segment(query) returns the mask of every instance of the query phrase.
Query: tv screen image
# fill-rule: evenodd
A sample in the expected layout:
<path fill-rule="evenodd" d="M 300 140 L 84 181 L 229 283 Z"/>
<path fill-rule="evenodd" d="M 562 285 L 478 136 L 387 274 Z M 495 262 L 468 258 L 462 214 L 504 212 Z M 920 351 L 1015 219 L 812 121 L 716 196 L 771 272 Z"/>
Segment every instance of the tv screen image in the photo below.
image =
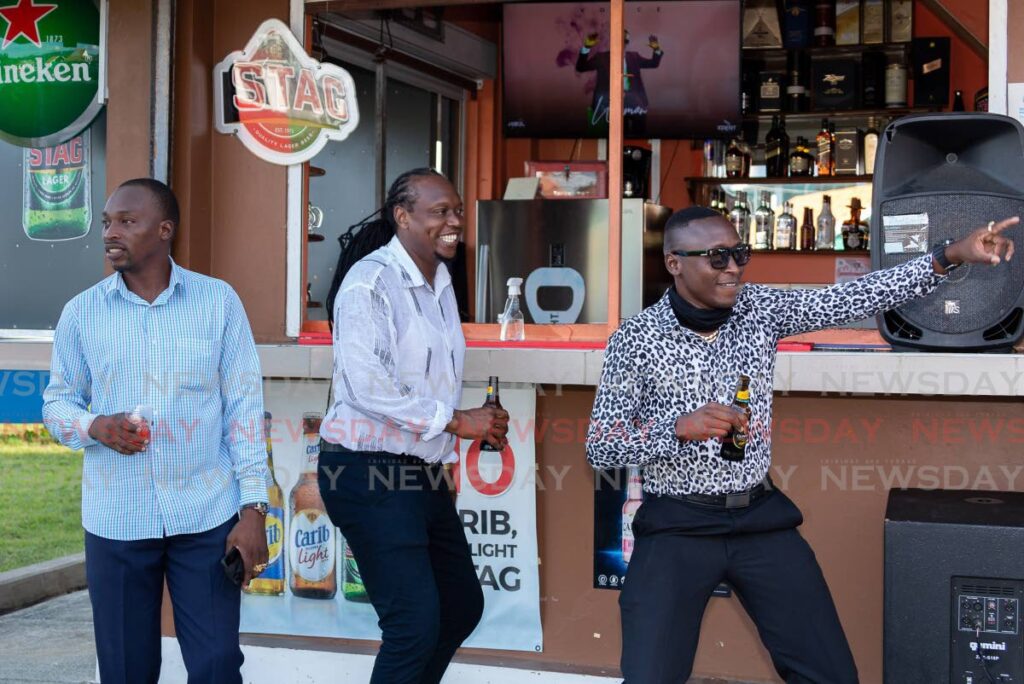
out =
<path fill-rule="evenodd" d="M 624 124 L 626 138 L 683 138 L 726 137 L 737 130 L 740 119 L 740 43 L 741 9 L 739 0 L 676 0 L 668 2 L 628 2 L 625 7 Z M 609 9 L 605 3 L 514 3 L 504 5 L 503 38 L 504 129 L 506 136 L 546 138 L 607 137 L 609 90 Z"/>

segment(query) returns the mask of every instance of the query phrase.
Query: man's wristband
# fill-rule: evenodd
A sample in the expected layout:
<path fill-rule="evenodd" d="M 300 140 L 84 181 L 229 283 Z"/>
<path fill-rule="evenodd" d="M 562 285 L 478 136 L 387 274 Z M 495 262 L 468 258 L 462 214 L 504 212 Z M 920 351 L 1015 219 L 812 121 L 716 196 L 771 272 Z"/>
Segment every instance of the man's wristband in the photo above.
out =
<path fill-rule="evenodd" d="M 932 256 L 935 261 L 947 274 L 962 264 L 958 263 L 954 263 L 950 261 L 946 253 L 947 247 L 955 242 L 953 239 L 947 239 L 934 248 L 932 252 Z"/>
<path fill-rule="evenodd" d="M 268 512 L 268 503 L 259 502 L 257 503 L 253 503 L 245 504 L 241 506 L 240 511 L 243 511 L 247 509 L 252 509 L 259 513 L 265 520 Z"/>

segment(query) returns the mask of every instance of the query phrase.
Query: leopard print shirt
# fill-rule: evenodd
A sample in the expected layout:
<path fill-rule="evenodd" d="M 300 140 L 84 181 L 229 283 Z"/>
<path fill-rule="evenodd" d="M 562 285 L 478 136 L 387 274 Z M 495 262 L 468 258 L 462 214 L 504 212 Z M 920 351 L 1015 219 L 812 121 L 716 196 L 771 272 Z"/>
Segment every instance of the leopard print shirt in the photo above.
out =
<path fill-rule="evenodd" d="M 770 467 L 773 383 L 777 341 L 785 337 L 866 318 L 932 292 L 944 277 L 933 272 L 931 255 L 924 255 L 892 268 L 870 273 L 854 281 L 819 289 L 782 290 L 754 284 L 744 284 L 731 314 L 712 343 L 678 324 L 667 295 L 623 324 L 609 339 L 587 439 L 587 460 L 597 470 L 631 465 L 644 468 L 644 490 L 652 494 L 723 494 L 746 490 L 761 482 Z M 749 439 L 742 462 L 722 460 L 719 440 L 683 441 L 676 438 L 673 427 L 678 416 L 689 413 L 710 402 L 731 403 L 739 373 L 751 377 Z"/>

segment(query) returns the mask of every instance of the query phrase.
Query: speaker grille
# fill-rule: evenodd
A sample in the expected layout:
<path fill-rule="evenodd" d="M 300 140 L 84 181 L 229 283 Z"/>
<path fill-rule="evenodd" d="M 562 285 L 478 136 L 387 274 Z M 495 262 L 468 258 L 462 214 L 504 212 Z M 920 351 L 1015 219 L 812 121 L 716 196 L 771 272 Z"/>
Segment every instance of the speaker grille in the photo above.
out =
<path fill-rule="evenodd" d="M 974 584 L 965 584 L 960 587 L 961 591 L 965 593 L 976 594 L 987 596 L 1015 596 L 1015 592 L 1012 587 Z"/>
<path fill-rule="evenodd" d="M 933 295 L 907 303 L 898 309 L 900 328 L 909 331 L 922 328 L 943 333 L 955 334 L 983 330 L 996 336 L 1014 337 L 1007 328 L 1019 328 L 1020 319 L 1014 320 L 1014 310 L 1024 290 L 1024 258 L 1016 258 L 997 267 L 981 265 L 965 265 L 955 270 Z M 893 199 L 881 203 L 880 211 L 883 216 L 927 213 L 929 218 L 928 249 L 948 238 L 959 239 L 986 222 L 1016 215 L 1024 215 L 1024 202 L 1018 197 L 1007 197 L 985 194 L 934 193 Z M 881 267 L 886 268 L 903 263 L 919 255 L 881 254 Z M 1024 247 L 1024 229 L 1019 225 L 1003 232 L 1020 247 Z M 877 227 L 872 239 L 883 245 L 886 240 L 884 222 L 876 219 L 872 221 Z M 919 339 L 920 331 L 917 337 L 908 335 L 905 339 Z"/>

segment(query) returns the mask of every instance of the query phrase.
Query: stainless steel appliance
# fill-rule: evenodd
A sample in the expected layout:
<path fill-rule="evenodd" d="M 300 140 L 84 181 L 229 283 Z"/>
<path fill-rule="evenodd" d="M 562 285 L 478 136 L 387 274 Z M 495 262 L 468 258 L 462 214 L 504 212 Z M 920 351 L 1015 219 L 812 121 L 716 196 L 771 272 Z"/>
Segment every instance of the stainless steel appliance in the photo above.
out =
<path fill-rule="evenodd" d="M 502 311 L 507 297 L 506 281 L 512 277 L 524 278 L 523 309 L 527 323 L 607 323 L 608 276 L 608 229 L 609 203 L 607 199 L 535 200 L 480 201 L 477 206 L 476 321 L 494 323 Z M 672 210 L 635 198 L 625 198 L 623 204 L 621 295 L 621 314 L 623 318 L 634 315 L 662 295 L 671 281 L 664 267 L 662 248 L 663 228 Z"/>

